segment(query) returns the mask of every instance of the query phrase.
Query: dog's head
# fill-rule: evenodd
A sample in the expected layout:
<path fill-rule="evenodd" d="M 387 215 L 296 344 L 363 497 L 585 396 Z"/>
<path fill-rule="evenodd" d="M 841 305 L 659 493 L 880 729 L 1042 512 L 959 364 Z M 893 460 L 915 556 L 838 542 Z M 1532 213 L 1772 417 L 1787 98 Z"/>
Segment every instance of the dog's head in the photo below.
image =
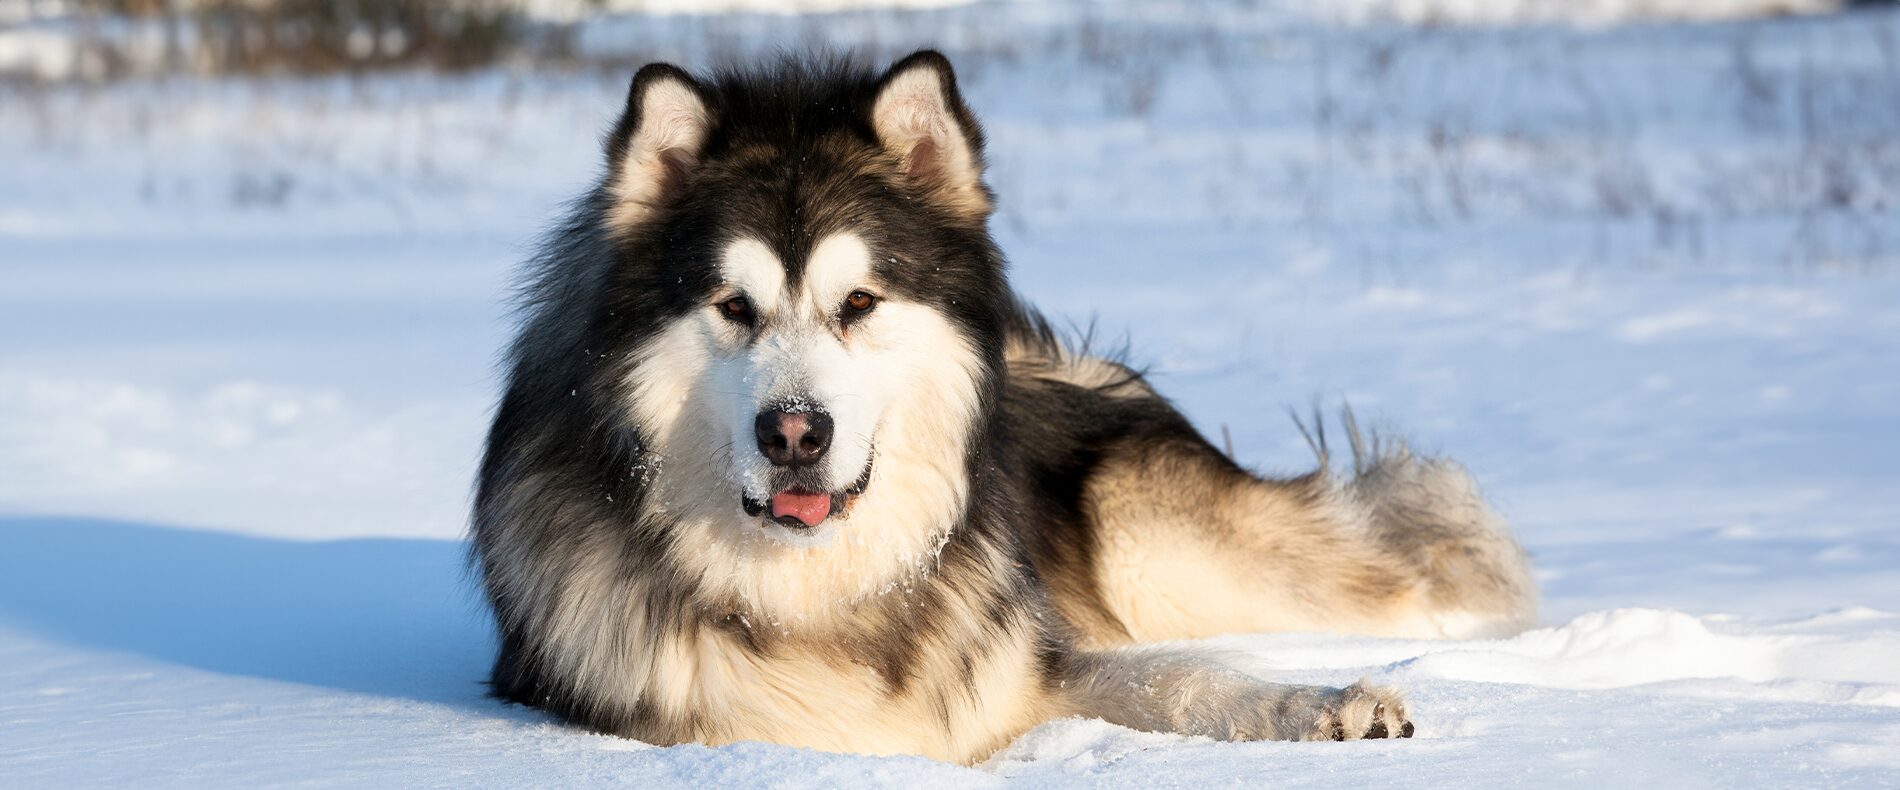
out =
<path fill-rule="evenodd" d="M 596 200 L 614 259 L 605 271 L 598 322 L 626 344 L 618 380 L 626 417 L 663 464 L 667 506 L 724 513 L 742 528 L 798 542 L 826 533 L 865 510 L 951 517 L 963 506 L 965 463 L 994 384 L 1008 295 L 1000 259 L 985 229 L 991 198 L 981 180 L 981 134 L 959 95 L 949 63 L 935 52 L 919 52 L 879 74 L 842 64 L 783 63 L 771 70 L 700 80 L 670 65 L 648 65 L 633 80 L 626 109 L 608 144 L 609 174 Z"/>

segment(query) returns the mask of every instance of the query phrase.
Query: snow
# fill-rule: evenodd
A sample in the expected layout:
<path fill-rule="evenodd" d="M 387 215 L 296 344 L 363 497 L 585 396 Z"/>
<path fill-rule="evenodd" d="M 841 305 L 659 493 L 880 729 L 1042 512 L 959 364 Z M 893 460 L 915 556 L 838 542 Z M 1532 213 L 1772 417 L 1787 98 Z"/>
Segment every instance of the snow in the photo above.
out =
<path fill-rule="evenodd" d="M 1816 14 L 1838 11 L 1844 4 L 1835 0 L 1345 0 L 1332 7 L 1342 18 L 1361 21 L 1396 20 L 1418 24 L 1477 24 L 1568 23 L 1596 26 L 1634 21 L 1746 19 L 1770 15 Z"/>
<path fill-rule="evenodd" d="M 0 777 L 8 787 L 163 785 L 1263 785 L 1887 785 L 1900 765 L 1900 348 L 1900 13 L 1586 28 L 1408 26 L 1374 15 L 1249 4 L 1028 3 L 804 15 L 620 17 L 591 24 L 588 46 L 694 63 L 810 41 L 814 30 L 891 55 L 928 40 L 945 45 L 989 134 L 1000 238 L 1026 295 L 1113 345 L 1123 340 L 1195 421 L 1256 468 L 1292 472 L 1311 461 L 1285 410 L 1349 400 L 1363 416 L 1468 463 L 1531 549 L 1545 599 L 1543 628 L 1503 641 L 1427 642 L 1307 634 L 1235 635 L 1208 641 L 1263 678 L 1339 684 L 1366 677 L 1406 689 L 1420 732 L 1411 742 L 1232 745 L 1063 720 L 1035 729 L 980 766 L 832 755 L 764 745 L 659 748 L 574 731 L 486 699 L 479 684 L 492 646 L 459 540 L 507 319 L 508 271 L 596 169 L 598 140 L 623 92 L 625 73 L 489 72 L 325 80 L 146 81 L 69 87 L 0 86 Z"/>
<path fill-rule="evenodd" d="M 1841 0 L 1342 0 L 1330 3 L 1311 0 L 1279 0 L 1277 10 L 1360 24 L 1388 20 L 1415 23 L 1493 24 L 1559 22 L 1592 25 L 1651 20 L 1711 20 L 1752 18 L 1773 15 L 1827 13 L 1843 8 Z M 976 0 L 605 0 L 594 5 L 611 12 L 649 14 L 705 14 L 746 13 L 779 14 L 820 13 L 870 8 L 934 8 L 970 4 Z M 530 0 L 522 4 L 537 18 L 574 19 L 588 9 L 576 0 Z M 1015 0 L 1026 5 L 1037 0 Z"/>

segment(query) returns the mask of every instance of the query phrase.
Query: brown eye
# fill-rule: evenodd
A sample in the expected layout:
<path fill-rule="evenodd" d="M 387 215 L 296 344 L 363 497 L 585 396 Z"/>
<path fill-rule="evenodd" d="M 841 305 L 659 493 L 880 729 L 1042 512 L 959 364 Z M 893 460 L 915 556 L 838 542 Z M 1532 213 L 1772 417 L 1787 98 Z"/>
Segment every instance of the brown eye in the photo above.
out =
<path fill-rule="evenodd" d="M 861 314 L 869 311 L 877 304 L 877 297 L 862 291 L 854 291 L 845 298 L 845 306 L 848 314 Z"/>
<path fill-rule="evenodd" d="M 724 318 L 735 322 L 750 326 L 753 321 L 753 311 L 748 299 L 742 296 L 737 296 L 720 303 L 717 307 Z"/>

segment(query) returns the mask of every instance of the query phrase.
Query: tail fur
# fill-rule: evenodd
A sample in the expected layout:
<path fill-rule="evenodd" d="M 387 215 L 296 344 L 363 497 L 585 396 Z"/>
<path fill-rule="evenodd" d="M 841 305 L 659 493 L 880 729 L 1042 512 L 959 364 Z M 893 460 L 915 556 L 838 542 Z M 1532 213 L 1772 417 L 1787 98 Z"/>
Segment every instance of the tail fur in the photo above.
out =
<path fill-rule="evenodd" d="M 1341 409 L 1340 422 L 1351 452 L 1349 474 L 1334 472 L 1323 414 L 1316 408 L 1309 423 L 1294 413 L 1294 420 L 1318 458 L 1321 472 L 1344 508 L 1386 550 L 1415 569 L 1424 578 L 1427 613 L 1447 638 L 1496 637 L 1518 633 L 1536 624 L 1537 597 L 1526 555 L 1501 517 L 1485 502 L 1474 479 L 1461 464 L 1446 458 L 1417 456 L 1404 442 L 1361 429 L 1349 405 Z"/>

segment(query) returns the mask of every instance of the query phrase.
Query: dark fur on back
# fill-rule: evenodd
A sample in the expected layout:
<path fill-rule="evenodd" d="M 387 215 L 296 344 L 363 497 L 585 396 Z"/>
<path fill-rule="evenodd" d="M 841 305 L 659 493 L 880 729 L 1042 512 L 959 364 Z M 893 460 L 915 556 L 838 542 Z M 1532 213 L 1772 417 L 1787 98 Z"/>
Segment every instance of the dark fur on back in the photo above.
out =
<path fill-rule="evenodd" d="M 1123 650 L 1123 644 L 1273 628 L 1452 636 L 1451 625 L 1511 630 L 1534 618 L 1534 594 L 1521 553 L 1457 465 L 1396 452 L 1339 481 L 1322 471 L 1284 480 L 1257 478 L 1217 450 L 1133 368 L 1064 339 L 1013 294 L 987 224 L 992 197 L 981 181 L 982 135 L 943 56 L 925 50 L 879 74 L 849 59 L 787 59 L 701 81 L 669 65 L 642 68 L 607 144 L 603 177 L 544 242 L 521 289 L 522 322 L 479 474 L 471 546 L 501 638 L 490 681 L 495 694 L 587 727 L 661 744 L 757 739 L 850 751 L 898 751 L 973 761 L 1048 717 L 1082 714 L 1133 727 L 1230 739 L 1410 736 L 1398 694 L 1362 685 L 1339 689 L 1264 683 L 1187 650 Z M 748 423 L 777 418 L 779 392 L 726 393 L 757 358 L 798 353 L 857 388 L 830 396 L 869 403 L 848 468 L 876 459 L 850 491 L 777 487 L 760 493 L 805 501 L 828 493 L 857 544 L 763 543 L 765 530 L 827 521 L 764 522 L 738 459 L 759 466 Z M 807 301 L 758 322 L 721 311 L 758 278 Z M 841 268 L 845 305 L 872 287 L 887 316 L 853 330 L 813 287 Z M 896 340 L 878 348 L 878 321 L 903 321 Z M 724 404 L 724 427 L 687 405 Z M 848 261 L 816 250 L 844 237 Z"/>

